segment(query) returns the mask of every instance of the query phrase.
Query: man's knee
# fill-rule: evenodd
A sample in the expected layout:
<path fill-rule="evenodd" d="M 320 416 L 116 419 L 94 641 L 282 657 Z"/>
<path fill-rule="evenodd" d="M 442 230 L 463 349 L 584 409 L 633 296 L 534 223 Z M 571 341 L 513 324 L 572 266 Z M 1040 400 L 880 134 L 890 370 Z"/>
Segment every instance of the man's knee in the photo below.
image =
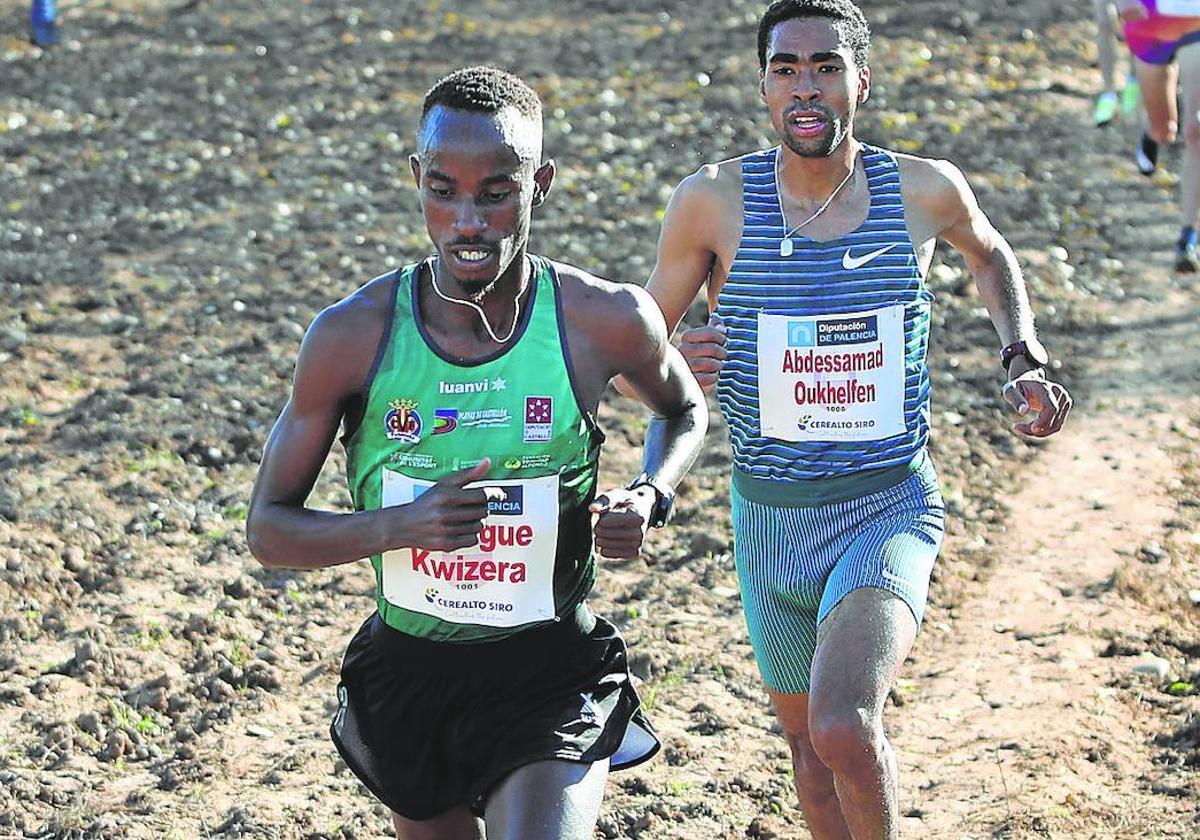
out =
<path fill-rule="evenodd" d="M 883 737 L 882 725 L 877 716 L 860 707 L 816 709 L 810 717 L 810 738 L 814 753 L 824 765 L 838 775 L 856 775 L 861 772 L 874 772 L 882 759 Z"/>
<path fill-rule="evenodd" d="M 784 732 L 792 754 L 796 790 L 802 802 L 820 802 L 836 795 L 831 772 L 814 750 L 808 734 L 804 732 Z"/>

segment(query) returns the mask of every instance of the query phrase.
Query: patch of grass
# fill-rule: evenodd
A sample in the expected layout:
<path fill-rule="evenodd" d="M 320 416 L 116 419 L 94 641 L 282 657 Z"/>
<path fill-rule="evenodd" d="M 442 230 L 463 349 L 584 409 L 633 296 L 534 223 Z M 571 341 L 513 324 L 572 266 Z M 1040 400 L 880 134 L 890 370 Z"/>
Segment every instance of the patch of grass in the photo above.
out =
<path fill-rule="evenodd" d="M 671 780 L 666 783 L 665 788 L 668 795 L 675 797 L 680 797 L 695 788 L 695 784 L 691 782 L 683 780 Z"/>
<path fill-rule="evenodd" d="M 129 460 L 126 464 L 127 471 L 132 473 L 155 472 L 161 470 L 168 470 L 183 466 L 184 462 L 181 456 L 169 449 L 152 448 L 147 450 L 140 457 Z"/>
<path fill-rule="evenodd" d="M 143 650 L 150 650 L 159 648 L 164 640 L 169 639 L 171 635 L 169 631 L 158 622 L 152 621 L 148 626 L 139 630 L 136 641 L 139 647 Z"/>
<path fill-rule="evenodd" d="M 235 666 L 240 668 L 253 659 L 252 651 L 248 640 L 243 636 L 239 634 L 232 646 L 230 652 L 230 660 Z"/>

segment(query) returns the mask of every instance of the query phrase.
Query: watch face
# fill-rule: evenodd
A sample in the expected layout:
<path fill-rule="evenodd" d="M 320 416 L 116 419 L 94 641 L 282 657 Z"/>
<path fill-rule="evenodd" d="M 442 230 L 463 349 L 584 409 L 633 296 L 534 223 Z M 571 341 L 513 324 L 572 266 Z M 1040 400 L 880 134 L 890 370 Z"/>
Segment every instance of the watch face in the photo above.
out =
<path fill-rule="evenodd" d="M 1011 366 L 1012 360 L 1019 356 L 1023 356 L 1034 366 L 1045 367 L 1049 362 L 1049 356 L 1043 345 L 1036 339 L 1031 339 L 1027 341 L 1019 341 L 1007 347 L 1002 351 L 1001 358 L 1003 366 L 1006 370 Z"/>

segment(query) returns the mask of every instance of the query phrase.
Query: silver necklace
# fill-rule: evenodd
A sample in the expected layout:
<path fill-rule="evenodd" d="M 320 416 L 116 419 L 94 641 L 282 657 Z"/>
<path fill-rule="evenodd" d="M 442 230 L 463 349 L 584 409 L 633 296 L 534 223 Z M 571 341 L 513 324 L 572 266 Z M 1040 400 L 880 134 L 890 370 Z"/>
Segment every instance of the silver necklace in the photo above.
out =
<path fill-rule="evenodd" d="M 777 162 L 774 168 L 775 183 L 780 212 L 783 223 L 784 233 L 779 245 L 779 255 L 786 258 L 794 254 L 794 243 L 791 237 L 801 228 L 811 222 L 824 212 L 855 173 L 857 157 L 856 156 L 850 170 L 845 177 L 834 189 L 828 197 L 812 214 L 789 230 L 787 228 L 787 219 L 782 203 L 782 195 L 779 185 L 778 171 L 779 167 Z"/>
<path fill-rule="evenodd" d="M 457 298 L 446 295 L 439 287 L 437 279 L 437 267 L 436 263 L 431 266 L 431 276 L 432 286 L 436 294 L 443 300 L 449 302 L 467 306 L 473 308 L 478 314 L 488 334 L 495 343 L 503 344 L 509 341 L 512 337 L 519 321 L 521 312 L 519 299 L 524 290 L 523 284 L 518 290 L 514 300 L 515 313 L 511 328 L 503 338 L 498 337 L 491 327 L 482 308 L 472 301 Z"/>

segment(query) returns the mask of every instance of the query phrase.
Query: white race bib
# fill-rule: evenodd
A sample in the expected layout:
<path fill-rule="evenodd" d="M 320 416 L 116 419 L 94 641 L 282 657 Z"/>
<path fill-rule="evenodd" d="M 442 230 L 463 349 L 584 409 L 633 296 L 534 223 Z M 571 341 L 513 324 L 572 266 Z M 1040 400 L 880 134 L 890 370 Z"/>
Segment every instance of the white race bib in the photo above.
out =
<path fill-rule="evenodd" d="M 453 623 L 508 627 L 554 619 L 553 575 L 557 546 L 559 511 L 559 476 L 553 475 L 542 478 L 477 482 L 467 487 L 499 487 L 506 491 L 506 499 L 491 503 L 476 545 L 450 553 L 409 547 L 386 552 L 382 556 L 382 586 L 384 598 L 391 604 Z M 382 503 L 384 507 L 411 503 L 435 483 L 409 477 L 386 468 L 382 472 Z"/>
<path fill-rule="evenodd" d="M 1200 0 L 1158 0 L 1157 7 L 1158 14 L 1162 16 L 1181 17 L 1200 17 Z"/>
<path fill-rule="evenodd" d="M 759 313 L 758 318 L 757 360 L 761 435 L 791 442 L 837 441 L 876 441 L 905 432 L 904 413 L 905 360 L 902 304 L 863 312 L 800 317 Z"/>

